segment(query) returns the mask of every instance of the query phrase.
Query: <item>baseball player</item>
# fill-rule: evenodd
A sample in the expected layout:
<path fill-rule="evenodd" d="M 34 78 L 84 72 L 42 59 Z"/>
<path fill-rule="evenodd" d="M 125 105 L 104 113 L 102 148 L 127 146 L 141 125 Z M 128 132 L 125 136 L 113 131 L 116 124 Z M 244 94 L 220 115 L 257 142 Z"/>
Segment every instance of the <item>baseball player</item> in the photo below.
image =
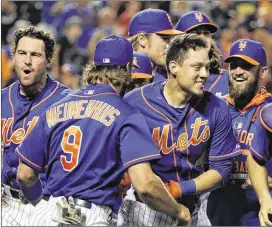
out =
<path fill-rule="evenodd" d="M 269 220 L 268 214 L 272 214 L 272 205 L 271 194 L 269 191 L 269 187 L 271 187 L 271 165 L 269 162 L 267 165 L 267 160 L 271 160 L 272 142 L 272 103 L 271 103 L 264 106 L 260 111 L 259 117 L 261 123 L 255 129 L 254 135 L 256 135 L 258 139 L 253 140 L 252 145 L 250 148 L 252 156 L 249 156 L 247 161 L 248 163 L 248 170 L 250 179 L 248 183 L 252 183 L 258 197 L 260 205 L 259 219 L 261 226 L 272 225 L 271 219 Z"/>
<path fill-rule="evenodd" d="M 153 82 L 167 79 L 166 62 L 166 52 L 171 38 L 172 38 L 176 35 L 182 34 L 183 32 L 173 29 L 172 21 L 170 17 L 166 11 L 159 9 L 145 9 L 135 14 L 130 21 L 128 33 L 129 38 L 128 38 L 132 45 L 134 50 L 145 54 L 149 57 L 152 64 L 152 69 L 154 77 Z"/>
<path fill-rule="evenodd" d="M 35 27 L 30 27 L 24 30 L 17 30 L 14 35 L 13 57 L 15 70 L 18 80 L 6 88 L 2 89 L 1 93 L 2 97 L 1 123 L 2 133 L 2 160 L 3 164 L 2 173 L 2 225 L 26 225 L 31 213 L 31 205 L 23 197 L 16 180 L 16 176 L 19 160 L 15 152 L 16 147 L 21 144 L 24 139 L 29 135 L 36 125 L 42 112 L 48 107 L 57 101 L 65 97 L 70 90 L 66 87 L 53 79 L 48 75 L 47 70 L 52 62 L 54 50 L 54 39 L 46 32 Z M 42 174 L 42 182 L 44 183 Z"/>
<path fill-rule="evenodd" d="M 181 203 L 187 206 L 192 213 L 198 200 L 197 194 L 220 187 L 228 179 L 233 158 L 240 153 L 239 146 L 235 148 L 237 143 L 231 128 L 231 119 L 225 102 L 209 92 L 204 91 L 204 85 L 208 77 L 209 60 L 207 42 L 195 34 L 184 34 L 174 38 L 169 47 L 166 58 L 169 79 L 148 85 L 132 91 L 125 96 L 125 100 L 140 111 L 144 115 L 153 138 L 160 150 L 162 157 L 158 162 L 152 164 L 152 169 L 165 183 L 171 194 Z M 146 226 L 163 226 L 174 225 L 173 219 L 162 212 L 157 212 L 145 206 L 135 191 L 130 188 L 119 213 L 118 224 Z M 210 170 L 203 174 L 203 163 L 209 158 Z"/>
<path fill-rule="evenodd" d="M 218 29 L 216 25 L 212 23 L 208 17 L 205 14 L 198 11 L 191 11 L 181 16 L 179 20 L 176 25 L 176 29 L 183 32 L 197 34 L 204 38 L 208 43 L 210 49 L 209 56 L 211 61 L 210 70 L 210 74 L 206 84 L 205 85 L 204 89 L 213 93 L 219 96 L 223 96 L 228 94 L 228 80 L 227 71 L 219 68 L 221 67 L 220 62 L 221 62 L 220 55 L 221 55 L 217 47 L 215 42 L 211 36 L 216 33 Z"/>
<path fill-rule="evenodd" d="M 206 83 L 204 89 L 218 96 L 224 96 L 228 94 L 228 79 L 227 70 L 221 69 L 221 56 L 215 42 L 212 37 L 218 30 L 218 27 L 210 21 L 210 20 L 205 14 L 198 11 L 191 11 L 181 16 L 179 20 L 176 25 L 176 29 L 183 32 L 196 34 L 205 39 L 208 43 L 210 51 L 209 56 L 211 62 L 209 70 L 210 74 Z M 200 208 L 198 214 L 198 221 L 197 225 L 203 225 L 207 226 L 211 224 L 210 223 L 206 213 L 207 201 L 210 192 L 206 192 L 200 196 Z"/>
<path fill-rule="evenodd" d="M 261 125 L 259 114 L 262 107 L 268 103 L 272 102 L 271 94 L 266 91 L 264 87 L 261 87 L 261 82 L 268 72 L 266 56 L 266 53 L 261 43 L 248 39 L 242 39 L 234 42 L 231 47 L 230 52 L 230 56 L 225 59 L 225 62 L 229 63 L 229 94 L 225 99 L 228 104 L 230 113 L 232 117 L 232 127 L 242 149 L 247 151 L 251 150 L 254 143 L 258 143 L 258 150 L 260 144 L 264 143 L 264 134 L 260 132 L 256 133 L 257 128 Z M 257 197 L 253 189 L 247 185 L 246 181 L 248 174 L 248 170 L 247 157 L 251 152 L 245 152 L 235 158 L 230 179 L 228 185 L 211 193 L 208 200 L 207 213 L 212 225 L 260 225 L 258 218 L 258 214 L 260 207 Z M 258 156 L 255 152 L 256 148 L 252 149 L 252 154 Z"/>
<path fill-rule="evenodd" d="M 83 76 L 89 85 L 74 92 L 45 111 L 30 135 L 16 150 L 22 161 L 17 174 L 18 179 L 25 195 L 29 195 L 28 186 L 35 185 L 38 180 L 37 174 L 45 171 L 47 183 L 43 191 L 44 195 L 36 207 L 29 225 L 56 225 L 74 219 L 73 213 L 67 212 L 58 213 L 59 202 L 66 198 L 74 200 L 73 204 L 79 206 L 81 213 L 86 215 L 86 223 L 82 223 L 80 218 L 80 224 L 93 225 L 108 225 L 110 221 L 113 207 L 118 197 L 118 187 L 124 171 L 128 169 L 129 176 L 141 199 L 150 207 L 166 213 L 174 218 L 186 223 L 191 220 L 189 210 L 175 201 L 167 191 L 159 178 L 154 175 L 149 163 L 160 159 L 160 155 L 156 146 L 153 141 L 143 116 L 135 109 L 126 103 L 119 95 L 123 91 L 131 76 L 131 65 L 133 58 L 133 52 L 131 44 L 124 38 L 112 35 L 100 40 L 96 47 L 94 55 L 94 62 L 85 68 Z M 39 195 L 31 195 L 29 199 L 32 203 Z M 42 144 L 46 144 L 45 148 Z"/>

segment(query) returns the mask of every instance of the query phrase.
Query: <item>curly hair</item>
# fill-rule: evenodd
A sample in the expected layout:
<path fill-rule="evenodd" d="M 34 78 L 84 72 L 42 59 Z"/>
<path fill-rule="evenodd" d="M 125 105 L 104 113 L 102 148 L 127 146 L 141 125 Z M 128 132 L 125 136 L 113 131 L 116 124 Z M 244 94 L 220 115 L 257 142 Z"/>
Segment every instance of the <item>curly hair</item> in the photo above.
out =
<path fill-rule="evenodd" d="M 222 56 L 215 42 L 213 41 L 209 52 L 210 66 L 210 70 L 208 70 L 212 73 L 217 73 L 217 75 L 220 71 L 222 63 Z"/>
<path fill-rule="evenodd" d="M 18 43 L 20 39 L 24 37 L 28 37 L 38 39 L 43 40 L 43 41 L 45 45 L 45 51 L 46 57 L 48 62 L 51 63 L 53 58 L 54 53 L 55 43 L 53 36 L 53 35 L 50 34 L 34 26 L 31 26 L 27 28 L 22 30 L 22 29 L 17 29 L 13 37 L 13 41 L 12 54 L 14 55 L 17 49 Z"/>
<path fill-rule="evenodd" d="M 130 69 L 129 72 L 126 67 L 127 66 L 99 66 L 95 65 L 93 61 L 92 63 L 86 65 L 86 66 L 83 71 L 83 81 L 89 84 L 96 84 L 98 80 L 99 81 L 106 84 L 110 84 L 110 83 L 115 86 L 119 86 L 124 84 L 128 85 L 130 81 L 131 77 L 131 73 Z"/>

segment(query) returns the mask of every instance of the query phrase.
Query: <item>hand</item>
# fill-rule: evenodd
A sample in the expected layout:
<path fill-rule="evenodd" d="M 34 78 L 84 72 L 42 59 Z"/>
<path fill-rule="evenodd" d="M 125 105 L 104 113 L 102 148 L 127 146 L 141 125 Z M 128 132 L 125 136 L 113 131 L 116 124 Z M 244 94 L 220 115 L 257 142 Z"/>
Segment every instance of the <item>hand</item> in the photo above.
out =
<path fill-rule="evenodd" d="M 176 218 L 177 218 L 178 222 L 178 226 L 182 226 L 189 225 L 191 221 L 191 216 L 190 212 L 188 208 L 181 204 L 179 204 L 180 208 L 180 210 Z"/>
<path fill-rule="evenodd" d="M 259 214 L 260 225 L 263 226 L 272 226 L 272 223 L 269 219 L 269 214 L 272 214 L 272 200 L 271 198 L 269 199 L 264 201 L 259 205 L 261 205 L 260 209 Z"/>
<path fill-rule="evenodd" d="M 269 188 L 272 188 L 272 178 L 268 176 L 268 184 Z"/>
<path fill-rule="evenodd" d="M 252 185 L 251 181 L 249 177 L 249 175 L 248 175 L 246 180 L 244 184 L 241 185 L 241 188 L 244 189 L 248 189 L 252 187 Z"/>
<path fill-rule="evenodd" d="M 127 191 L 130 187 L 131 186 L 131 182 L 128 174 L 126 173 L 125 173 L 122 180 L 121 181 L 119 185 L 119 194 L 122 196 L 124 196 Z"/>
<path fill-rule="evenodd" d="M 170 183 L 165 183 L 165 186 L 168 192 L 176 199 L 181 197 L 182 195 L 181 187 L 180 186 L 179 182 L 174 181 L 170 180 Z"/>

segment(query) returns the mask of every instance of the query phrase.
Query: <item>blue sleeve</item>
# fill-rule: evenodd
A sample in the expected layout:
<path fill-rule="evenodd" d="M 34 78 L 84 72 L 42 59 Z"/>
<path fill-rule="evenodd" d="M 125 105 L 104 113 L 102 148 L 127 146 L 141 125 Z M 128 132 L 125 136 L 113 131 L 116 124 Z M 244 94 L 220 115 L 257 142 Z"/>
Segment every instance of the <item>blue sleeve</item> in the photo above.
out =
<path fill-rule="evenodd" d="M 30 167 L 34 170 L 38 172 L 44 172 L 44 168 L 46 165 L 46 155 L 45 151 L 47 136 L 45 130 L 45 125 L 43 119 L 40 117 L 37 124 L 28 136 L 15 150 L 19 157 L 22 161 L 24 163 Z"/>
<path fill-rule="evenodd" d="M 240 146 L 233 132 L 232 127 L 231 117 L 226 105 L 226 109 L 223 109 L 219 111 L 217 115 L 215 127 L 212 133 L 211 143 L 210 147 L 209 160 L 222 160 L 231 158 L 235 157 L 240 154 Z"/>
<path fill-rule="evenodd" d="M 119 132 L 120 144 L 121 157 L 124 167 L 128 168 L 129 167 L 135 164 L 152 160 L 161 158 L 159 151 L 153 140 L 144 117 L 139 113 L 129 116 L 123 123 L 121 127 Z"/>
<path fill-rule="evenodd" d="M 230 159 L 219 160 L 215 161 L 210 161 L 210 170 L 214 170 L 218 172 L 221 176 L 223 181 L 223 185 L 226 185 L 228 181 L 230 176 L 234 158 L 230 158 Z"/>

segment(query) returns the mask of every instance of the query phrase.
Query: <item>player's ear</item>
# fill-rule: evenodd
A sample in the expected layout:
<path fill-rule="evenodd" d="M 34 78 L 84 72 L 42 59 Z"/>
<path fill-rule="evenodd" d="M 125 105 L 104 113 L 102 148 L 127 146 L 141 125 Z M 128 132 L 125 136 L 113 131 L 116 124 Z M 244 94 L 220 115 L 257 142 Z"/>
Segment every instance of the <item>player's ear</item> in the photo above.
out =
<path fill-rule="evenodd" d="M 144 48 L 148 47 L 148 36 L 146 34 L 142 33 L 140 33 L 138 37 L 138 41 L 139 45 L 142 49 L 146 49 Z"/>
<path fill-rule="evenodd" d="M 178 65 L 176 61 L 173 60 L 169 62 L 168 66 L 169 70 L 172 75 L 176 75 L 178 70 L 179 65 Z"/>
<path fill-rule="evenodd" d="M 260 78 L 261 80 L 265 79 L 268 73 L 268 69 L 269 71 L 268 67 L 262 67 L 261 69 Z"/>

